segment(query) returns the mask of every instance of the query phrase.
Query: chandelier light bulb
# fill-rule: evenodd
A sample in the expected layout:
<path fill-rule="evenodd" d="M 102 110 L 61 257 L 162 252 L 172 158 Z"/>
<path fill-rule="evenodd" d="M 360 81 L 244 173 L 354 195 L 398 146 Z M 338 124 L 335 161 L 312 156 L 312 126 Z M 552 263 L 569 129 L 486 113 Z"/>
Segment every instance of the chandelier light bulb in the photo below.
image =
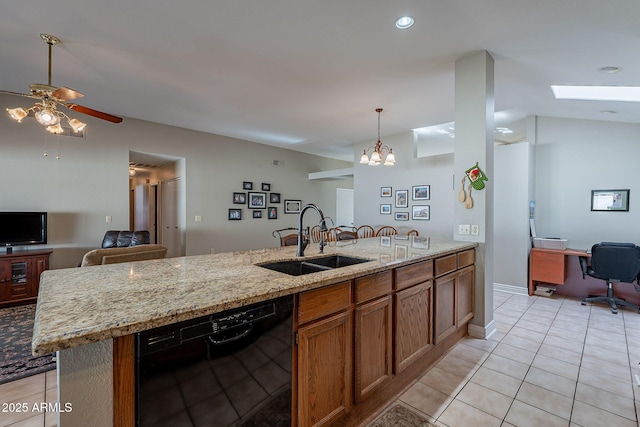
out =
<path fill-rule="evenodd" d="M 79 120 L 74 118 L 74 119 L 67 120 L 69 124 L 76 133 L 81 131 L 85 129 L 87 125 Z"/>
<path fill-rule="evenodd" d="M 58 122 L 57 124 L 49 126 L 46 127 L 46 130 L 54 134 L 61 134 L 65 131 L 64 130 L 60 124 Z"/>

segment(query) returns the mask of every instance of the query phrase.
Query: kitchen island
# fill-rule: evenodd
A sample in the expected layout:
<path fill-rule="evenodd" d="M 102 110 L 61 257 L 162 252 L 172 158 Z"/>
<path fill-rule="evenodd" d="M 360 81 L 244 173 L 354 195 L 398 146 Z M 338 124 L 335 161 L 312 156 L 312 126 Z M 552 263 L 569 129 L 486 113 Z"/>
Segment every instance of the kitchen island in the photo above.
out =
<path fill-rule="evenodd" d="M 466 334 L 466 324 L 473 314 L 473 271 L 475 243 L 437 239 L 392 237 L 333 242 L 325 248 L 325 254 L 338 254 L 369 259 L 364 263 L 298 276 L 293 276 L 263 268 L 258 264 L 295 259 L 295 247 L 287 247 L 48 271 L 42 275 L 32 342 L 34 356 L 59 351 L 59 397 L 61 404 L 72 395 L 73 412 L 60 414 L 59 426 L 63 427 L 81 425 L 91 419 L 93 425 L 133 426 L 135 415 L 134 333 L 287 295 L 295 295 L 294 333 L 301 344 L 294 347 L 293 374 L 295 417 L 298 425 L 321 424 L 361 418 L 384 401 L 380 389 L 397 390 Z M 317 356 L 308 352 L 310 341 L 320 337 L 314 344 L 322 344 L 322 333 L 337 325 L 345 346 L 336 355 L 343 358 L 342 381 L 332 384 L 339 386 L 338 409 L 330 408 L 329 415 L 309 413 L 311 406 L 296 396 L 307 396 L 306 387 L 311 387 L 306 371 L 320 366 L 307 364 Z M 376 319 L 387 331 L 381 342 L 382 374 L 374 369 L 363 371 L 357 362 L 365 344 L 368 355 L 377 344 L 368 338 L 365 319 Z M 398 324 L 414 325 L 411 315 L 422 316 L 420 333 L 403 333 Z M 316 245 L 307 248 L 306 260 L 320 256 Z M 324 306 L 328 297 L 335 297 L 336 305 Z M 425 334 L 425 343 L 413 338 Z M 67 391 L 72 386 L 80 392 Z"/>

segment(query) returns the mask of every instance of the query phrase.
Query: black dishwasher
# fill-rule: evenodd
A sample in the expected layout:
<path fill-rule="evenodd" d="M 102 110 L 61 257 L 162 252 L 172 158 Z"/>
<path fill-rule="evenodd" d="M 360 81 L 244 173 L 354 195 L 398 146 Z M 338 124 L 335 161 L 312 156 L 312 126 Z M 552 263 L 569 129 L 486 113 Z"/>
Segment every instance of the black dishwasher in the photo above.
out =
<path fill-rule="evenodd" d="M 203 426 L 207 425 L 232 426 L 264 424 L 265 420 L 274 425 L 290 425 L 291 348 L 293 297 L 287 296 L 141 332 L 136 335 L 137 385 L 136 414 L 138 426 Z"/>

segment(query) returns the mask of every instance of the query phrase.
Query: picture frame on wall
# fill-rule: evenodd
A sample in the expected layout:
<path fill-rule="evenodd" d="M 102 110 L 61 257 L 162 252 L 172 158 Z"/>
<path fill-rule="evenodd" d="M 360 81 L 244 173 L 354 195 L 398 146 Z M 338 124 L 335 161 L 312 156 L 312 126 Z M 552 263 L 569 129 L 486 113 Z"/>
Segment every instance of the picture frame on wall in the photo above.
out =
<path fill-rule="evenodd" d="M 412 219 L 415 220 L 429 220 L 430 218 L 430 205 L 413 205 L 412 208 Z"/>
<path fill-rule="evenodd" d="M 243 183 L 243 187 L 241 187 L 245 190 L 253 190 L 253 184 L 252 182 L 244 181 Z"/>
<path fill-rule="evenodd" d="M 280 193 L 270 193 L 270 203 L 280 203 L 281 201 L 281 197 Z"/>
<path fill-rule="evenodd" d="M 396 190 L 395 195 L 395 207 L 398 208 L 407 208 L 408 206 L 408 190 Z"/>
<path fill-rule="evenodd" d="M 242 209 L 229 209 L 228 214 L 228 220 L 241 220 L 242 218 Z"/>
<path fill-rule="evenodd" d="M 428 185 L 420 185 L 418 186 L 413 186 L 412 189 L 412 200 L 416 201 L 419 200 L 430 200 L 430 186 Z"/>
<path fill-rule="evenodd" d="M 591 211 L 605 211 L 612 212 L 610 211 L 629 212 L 629 203 L 630 189 L 617 189 L 615 190 L 591 190 Z"/>
<path fill-rule="evenodd" d="M 262 191 L 270 191 L 270 187 L 271 188 L 269 183 L 262 183 L 261 186 Z"/>
<path fill-rule="evenodd" d="M 266 209 L 266 193 L 260 192 L 248 192 L 248 209 Z"/>
<path fill-rule="evenodd" d="M 284 202 L 284 213 L 287 214 L 295 214 L 300 213 L 301 207 L 301 200 L 296 200 L 288 199 L 290 200 L 285 199 Z"/>
<path fill-rule="evenodd" d="M 395 220 L 398 221 L 408 221 L 409 219 L 409 213 L 407 212 L 396 212 L 395 215 Z"/>
<path fill-rule="evenodd" d="M 390 215 L 391 213 L 391 204 L 381 204 L 380 207 L 380 214 L 385 215 Z"/>
<path fill-rule="evenodd" d="M 277 207 L 269 207 L 268 210 L 268 219 L 277 219 L 278 217 L 277 211 Z"/>
<path fill-rule="evenodd" d="M 392 197 L 392 187 L 381 187 L 380 193 L 380 197 Z"/>
<path fill-rule="evenodd" d="M 260 210 L 255 210 L 251 212 L 253 213 L 252 214 L 253 218 L 262 218 L 262 211 Z"/>
<path fill-rule="evenodd" d="M 245 204 L 246 202 L 246 193 L 238 192 L 234 192 L 233 195 L 233 204 Z"/>

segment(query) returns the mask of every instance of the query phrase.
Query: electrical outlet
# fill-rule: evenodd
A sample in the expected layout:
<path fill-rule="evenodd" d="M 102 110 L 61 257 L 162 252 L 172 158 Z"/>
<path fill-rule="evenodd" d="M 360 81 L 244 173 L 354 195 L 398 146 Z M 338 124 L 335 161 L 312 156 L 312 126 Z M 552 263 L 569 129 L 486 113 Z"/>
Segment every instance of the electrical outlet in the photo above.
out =
<path fill-rule="evenodd" d="M 475 224 L 471 225 L 471 235 L 476 236 L 480 235 L 479 234 L 479 225 Z"/>
<path fill-rule="evenodd" d="M 459 227 L 459 233 L 457 234 L 464 235 L 469 235 L 470 233 L 470 225 L 468 224 L 460 224 Z"/>
<path fill-rule="evenodd" d="M 195 215 L 195 222 L 202 222 L 202 215 Z"/>

